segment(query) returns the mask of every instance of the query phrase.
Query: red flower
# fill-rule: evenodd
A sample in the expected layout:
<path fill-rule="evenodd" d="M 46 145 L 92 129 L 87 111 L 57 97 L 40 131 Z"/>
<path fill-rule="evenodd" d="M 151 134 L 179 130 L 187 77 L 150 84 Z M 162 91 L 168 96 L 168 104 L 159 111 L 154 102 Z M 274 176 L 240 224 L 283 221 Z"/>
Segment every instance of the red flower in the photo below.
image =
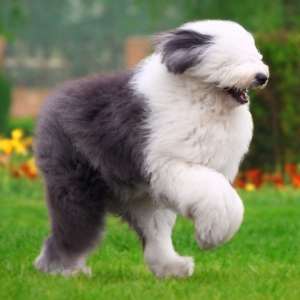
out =
<path fill-rule="evenodd" d="M 295 174 L 294 176 L 293 174 L 292 181 L 292 185 L 297 188 L 300 188 L 300 174 Z"/>
<path fill-rule="evenodd" d="M 23 164 L 22 164 L 20 168 L 29 179 L 35 179 L 37 176 L 37 174 L 31 170 L 29 166 L 25 163 Z"/>
<path fill-rule="evenodd" d="M 263 173 L 262 176 L 262 181 L 265 182 L 271 183 L 272 181 L 272 175 L 268 173 Z"/>
<path fill-rule="evenodd" d="M 280 173 L 276 173 L 274 174 L 273 175 L 273 182 L 276 184 L 274 185 L 279 184 L 284 184 L 282 175 Z"/>
<path fill-rule="evenodd" d="M 14 178 L 19 178 L 20 177 L 20 173 L 17 171 L 13 171 L 13 173 L 12 174 Z"/>
<path fill-rule="evenodd" d="M 296 174 L 296 165 L 294 164 L 286 164 L 285 167 L 285 172 L 290 175 Z"/>
<path fill-rule="evenodd" d="M 261 170 L 257 168 L 255 169 L 251 169 L 245 172 L 245 177 L 247 178 L 251 178 L 260 176 L 261 172 Z"/>
<path fill-rule="evenodd" d="M 30 179 L 35 179 L 37 176 L 37 174 L 31 171 L 30 170 L 27 174 L 26 172 L 26 176 Z"/>
<path fill-rule="evenodd" d="M 274 183 L 276 188 L 283 189 L 285 188 L 285 186 L 283 178 L 281 173 L 277 173 L 273 174 L 273 183 Z"/>
<path fill-rule="evenodd" d="M 21 170 L 27 175 L 30 171 L 30 169 L 28 165 L 24 163 L 24 165 L 23 163 L 20 167 L 20 171 Z"/>
<path fill-rule="evenodd" d="M 239 188 L 244 188 L 246 184 L 247 183 L 243 180 L 239 178 L 237 178 L 234 183 L 233 186 Z"/>
<path fill-rule="evenodd" d="M 258 189 L 262 184 L 261 175 L 261 170 L 259 169 L 252 169 L 245 172 L 245 176 L 247 183 L 251 183 L 255 185 Z"/>
<path fill-rule="evenodd" d="M 251 183 L 255 185 L 257 189 L 258 188 L 261 187 L 262 183 L 261 179 L 259 178 L 253 178 Z"/>

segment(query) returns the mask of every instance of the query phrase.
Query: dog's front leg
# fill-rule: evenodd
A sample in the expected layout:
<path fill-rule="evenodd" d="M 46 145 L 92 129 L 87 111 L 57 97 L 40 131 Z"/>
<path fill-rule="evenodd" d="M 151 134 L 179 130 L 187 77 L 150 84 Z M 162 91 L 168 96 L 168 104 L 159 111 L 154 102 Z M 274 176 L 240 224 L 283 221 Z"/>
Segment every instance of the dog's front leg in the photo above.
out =
<path fill-rule="evenodd" d="M 173 276 L 179 278 L 192 275 L 194 266 L 193 258 L 179 255 L 174 249 L 171 238 L 172 230 L 176 219 L 176 215 L 173 211 L 160 206 L 150 198 L 145 197 L 134 202 L 127 208 L 127 212 L 123 213 L 123 218 L 137 231 L 143 243 L 144 255 L 145 260 L 152 272 L 159 277 L 164 277 Z"/>
<path fill-rule="evenodd" d="M 196 238 L 199 245 L 203 250 L 208 250 L 230 240 L 230 239 L 238 229 L 242 221 L 244 209 L 242 202 L 235 190 L 232 187 L 228 179 L 221 174 L 204 166 L 196 165 L 191 165 L 180 162 L 169 162 L 157 172 L 153 172 L 152 181 L 152 186 L 153 192 L 160 200 L 165 202 L 165 205 L 170 207 L 179 214 L 194 220 L 196 231 Z"/>

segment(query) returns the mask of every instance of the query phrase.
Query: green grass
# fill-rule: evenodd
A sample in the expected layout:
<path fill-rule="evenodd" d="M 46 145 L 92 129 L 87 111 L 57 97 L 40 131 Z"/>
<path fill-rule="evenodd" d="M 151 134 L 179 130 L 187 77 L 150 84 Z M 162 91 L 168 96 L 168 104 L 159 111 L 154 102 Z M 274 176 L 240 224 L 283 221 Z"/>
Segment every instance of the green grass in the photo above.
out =
<path fill-rule="evenodd" d="M 6 183 L 0 179 L 0 300 L 37 299 L 49 300 L 64 299 L 79 300 L 90 299 L 143 299 L 236 299 L 240 300 L 249 299 L 300 299 L 300 191 L 289 190 L 285 191 L 264 190 L 253 192 L 240 192 L 245 204 L 245 218 L 239 231 L 230 242 L 212 251 L 202 252 L 193 239 L 193 222 L 178 218 L 173 235 L 175 248 L 180 254 L 194 256 L 196 265 L 193 277 L 179 280 L 172 278 L 161 280 L 156 279 L 147 268 L 143 260 L 141 246 L 134 232 L 130 231 L 126 224 L 122 224 L 118 218 L 108 219 L 107 233 L 101 247 L 88 258 L 88 265 L 92 267 L 93 276 L 89 278 L 81 274 L 71 277 L 52 276 L 37 272 L 33 266 L 33 261 L 39 253 L 43 240 L 49 232 L 49 227 L 41 182 L 24 179 L 17 185 L 7 178 Z"/>

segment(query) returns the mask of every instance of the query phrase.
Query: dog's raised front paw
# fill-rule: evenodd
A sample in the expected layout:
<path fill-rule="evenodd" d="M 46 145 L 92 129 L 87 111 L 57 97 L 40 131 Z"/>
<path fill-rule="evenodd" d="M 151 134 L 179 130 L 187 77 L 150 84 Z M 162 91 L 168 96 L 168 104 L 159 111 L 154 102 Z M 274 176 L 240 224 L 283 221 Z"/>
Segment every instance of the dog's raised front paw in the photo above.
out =
<path fill-rule="evenodd" d="M 244 209 L 243 204 L 237 193 L 229 184 L 227 188 L 223 187 L 211 193 L 205 203 L 201 205 L 195 205 L 193 212 L 193 217 L 195 221 L 196 233 L 196 240 L 200 248 L 206 251 L 216 247 L 219 245 L 229 241 L 234 234 L 239 228 L 243 218 Z"/>

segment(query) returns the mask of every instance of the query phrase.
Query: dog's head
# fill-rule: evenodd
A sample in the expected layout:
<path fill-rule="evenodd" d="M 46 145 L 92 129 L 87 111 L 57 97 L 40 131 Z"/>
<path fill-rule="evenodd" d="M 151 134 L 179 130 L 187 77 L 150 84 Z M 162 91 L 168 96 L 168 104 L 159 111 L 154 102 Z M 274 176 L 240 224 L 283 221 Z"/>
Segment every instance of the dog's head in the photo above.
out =
<path fill-rule="evenodd" d="M 249 88 L 262 88 L 266 86 L 269 76 L 269 72 L 268 68 L 262 61 L 262 56 L 257 49 L 252 35 L 242 27 L 236 23 L 229 21 L 208 21 L 204 21 L 189 23 L 179 28 L 161 34 L 155 37 L 154 42 L 156 52 L 161 56 L 161 61 L 167 68 L 169 72 L 176 74 L 181 74 L 189 76 L 198 77 L 203 81 L 210 84 L 221 91 L 230 94 L 234 100 L 243 105 L 248 102 L 247 92 Z"/>

